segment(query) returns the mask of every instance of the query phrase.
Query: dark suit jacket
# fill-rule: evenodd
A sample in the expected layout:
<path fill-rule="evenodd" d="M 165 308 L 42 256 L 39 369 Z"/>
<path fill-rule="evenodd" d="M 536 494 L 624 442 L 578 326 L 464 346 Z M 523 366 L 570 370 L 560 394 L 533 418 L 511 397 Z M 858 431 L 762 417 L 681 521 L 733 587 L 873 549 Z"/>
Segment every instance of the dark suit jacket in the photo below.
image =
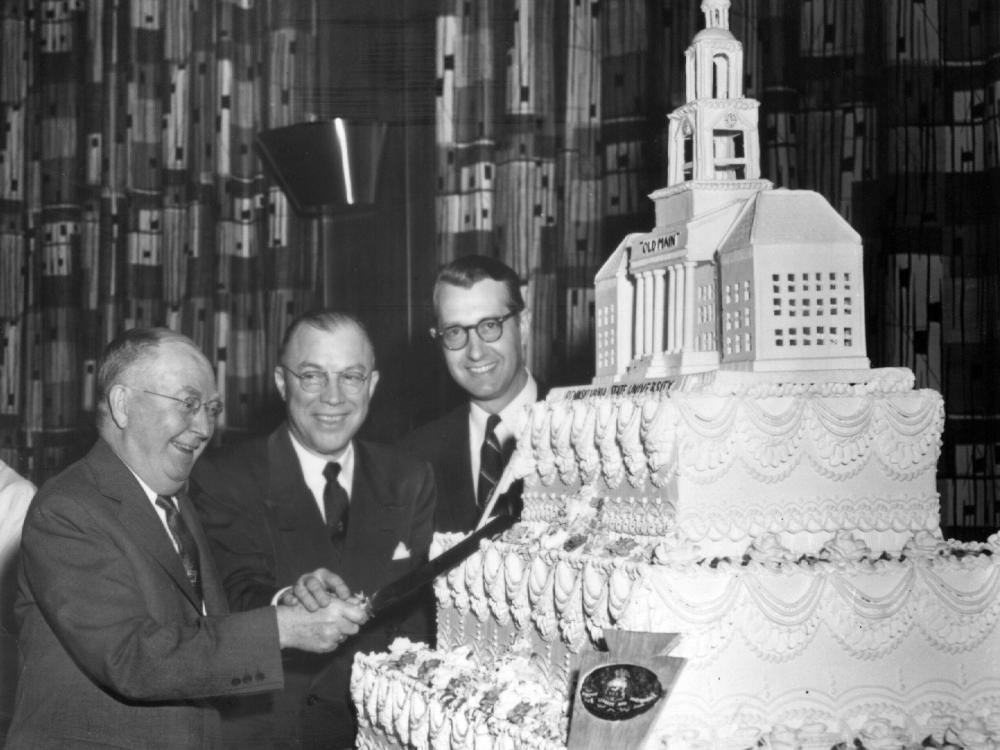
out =
<path fill-rule="evenodd" d="M 276 616 L 271 608 L 231 615 L 205 538 L 189 501 L 182 497 L 179 505 L 199 546 L 207 617 L 203 615 L 167 532 L 137 480 L 103 439 L 87 455 L 45 485 L 31 504 L 23 527 L 22 560 L 15 612 L 20 626 L 21 670 L 13 719 L 6 744 L 8 750 L 51 748 L 217 748 L 220 738 L 218 710 L 207 698 L 278 689 L 283 684 Z"/>
<path fill-rule="evenodd" d="M 470 461 L 470 439 L 468 423 L 470 406 L 465 402 L 437 419 L 412 431 L 398 443 L 403 450 L 430 463 L 433 468 L 438 497 L 434 521 L 434 531 L 449 532 L 468 531 L 474 528 L 480 515 Z"/>
<path fill-rule="evenodd" d="M 467 532 L 476 528 L 482 510 L 478 507 L 470 460 L 469 403 L 464 403 L 436 419 L 415 429 L 400 440 L 399 445 L 403 450 L 430 463 L 433 468 L 437 492 L 437 509 L 435 513 L 434 530 L 440 532 Z M 520 516 L 523 483 L 517 480 L 498 500 L 496 507 Z M 546 388 L 538 382 L 538 399 L 544 398 Z"/>
<path fill-rule="evenodd" d="M 216 556 L 231 607 L 240 611 L 268 603 L 279 589 L 291 585 L 303 574 L 324 566 L 339 574 L 353 592 L 369 594 L 426 561 L 431 540 L 435 490 L 431 467 L 391 447 L 355 440 L 355 466 L 348 528 L 342 555 L 338 560 L 314 496 L 307 487 L 285 424 L 270 435 L 238 444 L 202 458 L 192 476 L 191 489 Z M 426 610 L 416 603 L 370 622 L 330 656 L 293 652 L 286 657 L 287 688 L 282 698 L 286 712 L 316 695 L 345 709 L 349 706 L 349 677 L 355 652 L 384 651 L 397 635 L 427 641 L 431 627 Z M 293 736 L 297 730 L 276 703 L 268 707 L 260 700 L 246 703 L 238 712 L 271 713 L 270 722 L 276 737 Z M 395 550 L 401 543 L 410 551 L 410 558 L 393 560 Z"/>

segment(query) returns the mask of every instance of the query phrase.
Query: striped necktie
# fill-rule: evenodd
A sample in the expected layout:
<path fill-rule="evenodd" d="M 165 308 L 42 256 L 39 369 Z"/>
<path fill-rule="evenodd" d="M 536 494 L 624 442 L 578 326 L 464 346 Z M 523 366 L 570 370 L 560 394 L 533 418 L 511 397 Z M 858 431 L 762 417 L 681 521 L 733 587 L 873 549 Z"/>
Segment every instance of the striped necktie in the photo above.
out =
<path fill-rule="evenodd" d="M 199 600 L 203 602 L 203 594 L 198 549 L 196 542 L 173 499 L 159 494 L 154 502 L 165 512 L 167 524 L 176 546 L 187 576 Z"/>
<path fill-rule="evenodd" d="M 495 432 L 496 428 L 500 421 L 499 414 L 490 414 L 486 424 L 486 429 L 480 453 L 480 466 L 477 489 L 477 503 L 480 509 L 484 508 L 503 471 L 504 459 L 502 448 Z"/>

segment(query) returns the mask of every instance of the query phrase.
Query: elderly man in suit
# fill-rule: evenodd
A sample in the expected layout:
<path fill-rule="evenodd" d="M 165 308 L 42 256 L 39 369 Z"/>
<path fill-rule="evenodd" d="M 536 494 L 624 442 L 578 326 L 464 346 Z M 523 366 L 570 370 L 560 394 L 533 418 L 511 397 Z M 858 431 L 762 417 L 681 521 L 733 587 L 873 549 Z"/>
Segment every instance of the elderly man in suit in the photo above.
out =
<path fill-rule="evenodd" d="M 211 698 L 277 690 L 283 686 L 281 648 L 333 649 L 367 619 L 363 608 L 346 601 L 349 592 L 342 582 L 331 581 L 339 594 L 325 610 L 310 611 L 302 607 L 268 606 L 231 615 L 203 531 L 184 489 L 189 472 L 212 435 L 221 404 L 210 363 L 189 339 L 166 329 L 131 329 L 107 346 L 99 368 L 98 383 L 101 395 L 97 442 L 89 454 L 43 486 L 29 508 L 23 530 L 17 602 L 22 665 L 7 750 L 25 750 L 111 747 L 185 750 L 221 746 L 219 713 Z"/>
<path fill-rule="evenodd" d="M 439 271 L 432 294 L 437 324 L 430 333 L 441 346 L 446 364 L 454 381 L 468 394 L 469 401 L 404 437 L 400 447 L 432 464 L 438 489 L 438 507 L 435 519 L 436 531 L 468 531 L 475 527 L 511 453 L 526 419 L 526 407 L 539 398 L 539 386 L 525 365 L 523 346 L 530 329 L 530 313 L 525 308 L 517 273 L 499 260 L 470 254 L 451 262 Z M 520 514 L 520 483 L 515 483 L 494 508 Z"/>
<path fill-rule="evenodd" d="M 362 324 L 349 314 L 321 310 L 293 320 L 284 337 L 273 377 L 286 406 L 286 421 L 270 435 L 239 444 L 202 460 L 192 478 L 194 491 L 223 574 L 230 603 L 236 609 L 252 608 L 277 598 L 299 599 L 309 607 L 325 604 L 327 587 L 322 574 L 307 573 L 322 566 L 339 574 L 352 590 L 369 594 L 426 561 L 431 539 L 435 490 L 431 467 L 393 448 L 355 439 L 379 379 L 372 344 Z M 281 694 L 235 704 L 227 725 L 233 747 L 341 748 L 354 746 L 356 726 L 349 694 L 350 671 L 355 652 L 385 649 L 396 636 L 428 640 L 430 626 L 422 608 L 405 607 L 371 621 L 330 659 L 303 654 L 286 661 L 286 690 Z"/>

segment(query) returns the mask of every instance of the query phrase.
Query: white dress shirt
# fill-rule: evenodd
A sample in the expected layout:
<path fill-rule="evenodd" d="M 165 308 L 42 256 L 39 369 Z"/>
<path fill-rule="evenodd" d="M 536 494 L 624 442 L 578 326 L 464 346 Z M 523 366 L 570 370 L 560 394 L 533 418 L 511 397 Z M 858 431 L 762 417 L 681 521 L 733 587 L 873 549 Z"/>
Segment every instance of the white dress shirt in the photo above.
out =
<path fill-rule="evenodd" d="M 528 419 L 530 405 L 537 401 L 538 385 L 529 372 L 526 384 L 510 403 L 499 412 L 500 422 L 495 430 L 500 446 L 505 446 L 508 440 L 515 439 L 519 436 Z M 480 455 L 483 441 L 485 437 L 486 425 L 489 413 L 476 404 L 471 402 L 469 416 L 470 458 L 473 486 L 477 486 L 481 460 Z"/>
<path fill-rule="evenodd" d="M 326 466 L 330 461 L 336 461 L 341 467 L 337 478 L 338 484 L 342 485 L 350 501 L 355 463 L 355 452 L 352 440 L 338 458 L 332 459 L 318 456 L 308 450 L 298 441 L 294 435 L 290 432 L 291 441 L 299 461 L 305 483 L 310 490 L 325 521 L 324 491 L 327 481 L 323 473 Z"/>

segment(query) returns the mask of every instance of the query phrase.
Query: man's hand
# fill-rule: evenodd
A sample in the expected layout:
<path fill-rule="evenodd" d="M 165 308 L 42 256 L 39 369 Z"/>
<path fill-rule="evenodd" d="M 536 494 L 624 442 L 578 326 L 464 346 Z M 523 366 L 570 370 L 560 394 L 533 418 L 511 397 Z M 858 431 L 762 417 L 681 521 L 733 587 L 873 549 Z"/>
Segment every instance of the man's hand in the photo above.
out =
<path fill-rule="evenodd" d="M 280 648 L 297 648 L 302 650 L 322 653 L 334 650 L 349 636 L 355 634 L 368 618 L 367 611 L 356 602 L 330 597 L 325 607 L 311 611 L 303 607 L 280 605 L 276 607 Z"/>
<path fill-rule="evenodd" d="M 325 568 L 320 568 L 312 572 L 303 574 L 292 587 L 282 593 L 278 603 L 291 606 L 300 605 L 312 613 L 326 607 L 334 600 L 351 600 L 351 592 L 342 579 L 338 576 Z"/>

